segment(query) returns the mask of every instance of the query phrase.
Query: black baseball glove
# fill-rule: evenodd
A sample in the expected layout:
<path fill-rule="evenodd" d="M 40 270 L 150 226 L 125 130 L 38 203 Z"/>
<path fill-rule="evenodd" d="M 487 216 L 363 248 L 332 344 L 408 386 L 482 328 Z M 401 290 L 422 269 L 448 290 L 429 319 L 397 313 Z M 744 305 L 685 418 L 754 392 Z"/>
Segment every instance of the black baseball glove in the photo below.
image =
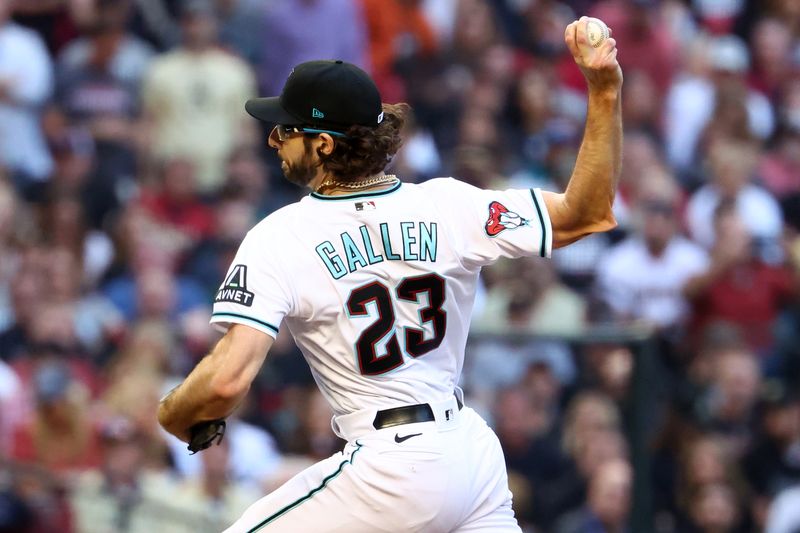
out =
<path fill-rule="evenodd" d="M 209 447 L 216 442 L 218 445 L 222 440 L 226 427 L 226 421 L 222 419 L 202 422 L 196 424 L 190 428 L 190 440 L 188 446 L 188 450 L 194 454 Z"/>

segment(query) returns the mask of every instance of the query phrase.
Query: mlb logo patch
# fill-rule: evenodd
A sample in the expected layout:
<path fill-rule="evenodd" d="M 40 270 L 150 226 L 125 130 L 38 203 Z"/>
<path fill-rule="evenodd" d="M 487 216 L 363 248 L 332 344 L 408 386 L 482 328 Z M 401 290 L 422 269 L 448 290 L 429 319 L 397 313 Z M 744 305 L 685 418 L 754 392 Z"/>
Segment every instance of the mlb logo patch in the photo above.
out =
<path fill-rule="evenodd" d="M 365 201 L 361 202 L 356 202 L 355 205 L 356 211 L 362 211 L 375 210 L 376 206 L 374 201 Z"/>

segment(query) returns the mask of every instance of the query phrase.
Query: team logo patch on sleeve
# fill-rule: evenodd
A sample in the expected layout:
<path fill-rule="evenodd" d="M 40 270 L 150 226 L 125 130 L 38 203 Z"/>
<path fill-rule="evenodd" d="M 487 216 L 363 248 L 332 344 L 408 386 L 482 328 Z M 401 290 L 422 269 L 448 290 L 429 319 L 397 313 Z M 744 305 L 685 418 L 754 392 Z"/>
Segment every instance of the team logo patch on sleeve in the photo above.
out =
<path fill-rule="evenodd" d="M 494 201 L 489 204 L 489 217 L 485 225 L 485 230 L 488 235 L 493 237 L 507 229 L 515 229 L 521 226 L 529 225 L 530 220 L 522 218 L 519 214 L 507 209 L 504 205 L 497 201 Z"/>
<path fill-rule="evenodd" d="M 214 302 L 227 302 L 239 304 L 249 307 L 252 305 L 254 294 L 247 290 L 246 284 L 247 272 L 247 267 L 244 265 L 235 265 L 216 294 Z"/>

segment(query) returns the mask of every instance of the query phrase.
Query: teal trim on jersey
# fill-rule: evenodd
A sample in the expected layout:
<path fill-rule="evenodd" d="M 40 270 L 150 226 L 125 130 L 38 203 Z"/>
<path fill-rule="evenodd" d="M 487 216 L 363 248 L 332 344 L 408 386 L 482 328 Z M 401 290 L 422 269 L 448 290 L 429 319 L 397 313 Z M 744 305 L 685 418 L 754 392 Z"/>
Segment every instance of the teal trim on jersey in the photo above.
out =
<path fill-rule="evenodd" d="M 547 236 L 547 226 L 546 226 L 541 206 L 540 206 L 534 190 L 530 189 L 531 196 L 537 212 L 540 223 L 541 230 L 542 234 L 542 238 L 540 250 L 540 257 L 546 257 L 546 244 L 548 239 Z"/>
<path fill-rule="evenodd" d="M 276 326 L 261 320 L 241 314 L 228 312 L 216 312 L 211 315 L 213 317 L 232 317 L 247 320 L 255 323 L 265 327 L 272 330 L 277 334 L 279 330 Z"/>
<path fill-rule="evenodd" d="M 327 486 L 328 482 L 337 477 L 343 470 L 346 464 L 352 464 L 356 454 L 362 447 L 362 444 L 356 441 L 357 448 L 351 453 L 350 458 L 345 460 L 340 463 L 336 471 L 324 478 L 320 485 L 310 491 L 305 495 L 271 515 L 254 527 L 247 532 L 249 533 L 255 533 L 268 524 L 311 498 Z"/>
<path fill-rule="evenodd" d="M 352 200 L 362 198 L 367 198 L 381 196 L 390 194 L 398 190 L 401 186 L 403 182 L 399 181 L 393 186 L 384 190 L 373 192 L 368 192 L 339 195 L 325 195 L 314 192 L 310 193 L 310 197 L 320 200 L 331 201 L 337 201 Z"/>

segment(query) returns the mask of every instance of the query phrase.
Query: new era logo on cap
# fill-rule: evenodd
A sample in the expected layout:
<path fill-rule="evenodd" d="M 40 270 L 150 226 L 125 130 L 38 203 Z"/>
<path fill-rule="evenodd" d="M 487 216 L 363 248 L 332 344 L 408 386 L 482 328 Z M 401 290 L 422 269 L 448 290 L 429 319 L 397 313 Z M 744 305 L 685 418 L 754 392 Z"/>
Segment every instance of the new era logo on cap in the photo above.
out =
<path fill-rule="evenodd" d="M 326 117 L 324 116 L 326 115 L 316 108 L 313 108 L 312 111 L 312 117 L 315 118 L 321 118 L 319 119 Z"/>

